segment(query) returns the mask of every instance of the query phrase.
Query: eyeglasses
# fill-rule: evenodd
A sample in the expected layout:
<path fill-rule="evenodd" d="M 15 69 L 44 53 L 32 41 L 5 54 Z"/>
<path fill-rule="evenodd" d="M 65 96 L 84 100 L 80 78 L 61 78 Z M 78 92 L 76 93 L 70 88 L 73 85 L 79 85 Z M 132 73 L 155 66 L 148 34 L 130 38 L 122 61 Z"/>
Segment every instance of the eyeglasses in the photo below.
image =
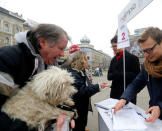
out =
<path fill-rule="evenodd" d="M 149 48 L 145 50 L 142 51 L 145 53 L 151 54 L 150 53 L 152 52 L 156 45 L 157 45 L 159 44 L 155 43 L 152 48 Z"/>

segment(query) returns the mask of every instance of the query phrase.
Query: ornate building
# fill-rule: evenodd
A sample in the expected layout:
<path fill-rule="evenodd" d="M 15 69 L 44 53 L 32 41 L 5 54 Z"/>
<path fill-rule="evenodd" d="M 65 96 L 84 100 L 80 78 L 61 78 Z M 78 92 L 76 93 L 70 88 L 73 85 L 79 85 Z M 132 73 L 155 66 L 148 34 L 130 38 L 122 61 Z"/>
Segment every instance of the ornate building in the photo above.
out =
<path fill-rule="evenodd" d="M 1 7 L 0 8 L 0 47 L 3 46 L 13 45 L 17 43 L 16 42 L 14 38 L 14 35 L 19 32 L 24 32 L 22 31 L 28 30 L 32 27 L 36 26 L 38 23 L 34 21 L 29 19 L 25 20 L 22 17 L 22 15 L 18 15 L 18 13 L 15 13 L 7 10 Z"/>
<path fill-rule="evenodd" d="M 97 66 L 101 66 L 105 69 L 107 69 L 110 63 L 111 57 L 102 51 L 94 49 L 94 46 L 90 44 L 90 40 L 87 36 L 83 36 L 80 40 L 80 43 L 82 43 L 77 45 L 80 47 L 81 51 L 82 50 L 86 52 L 87 52 L 88 60 L 88 64 L 93 68 L 95 68 Z M 68 53 L 68 49 L 66 49 L 65 53 L 65 57 L 66 56 L 70 55 Z"/>
<path fill-rule="evenodd" d="M 22 17 L 22 15 L 18 15 L 18 13 L 14 13 L 5 9 L 1 7 L 0 8 L 0 46 L 4 46 L 11 45 L 15 44 L 16 42 L 14 38 L 15 33 L 26 30 L 23 28 L 25 28 L 23 24 L 25 21 Z"/>

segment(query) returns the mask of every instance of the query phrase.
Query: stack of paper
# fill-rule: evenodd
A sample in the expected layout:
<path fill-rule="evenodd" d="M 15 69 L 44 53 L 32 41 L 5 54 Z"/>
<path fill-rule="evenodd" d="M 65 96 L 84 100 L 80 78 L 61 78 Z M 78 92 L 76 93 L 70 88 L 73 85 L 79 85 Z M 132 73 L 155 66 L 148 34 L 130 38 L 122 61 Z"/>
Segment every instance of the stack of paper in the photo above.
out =
<path fill-rule="evenodd" d="M 131 103 L 130 103 L 125 106 L 114 115 L 113 110 L 115 109 L 113 109 L 118 101 L 117 99 L 112 99 L 110 98 L 103 101 L 99 102 L 95 104 L 99 112 L 101 117 L 102 117 L 104 123 L 110 131 L 162 131 L 162 121 L 158 119 L 154 123 L 148 122 L 145 121 L 145 117 L 146 119 L 151 116 L 148 114 L 146 115 L 144 110 L 137 106 Z M 99 124 L 101 124 L 100 122 Z"/>
<path fill-rule="evenodd" d="M 96 103 L 95 102 L 95 106 L 105 109 L 110 109 L 114 108 L 116 104 L 118 101 L 117 99 L 110 99 L 112 98 L 106 100 Z"/>
<path fill-rule="evenodd" d="M 120 110 L 115 114 L 117 115 L 113 115 L 113 130 L 143 130 L 147 128 L 145 124 L 145 119 L 139 115 L 137 114 L 136 110 L 132 108 L 131 110 L 130 108 L 126 109 L 128 108 L 124 109 L 124 108 Z"/>

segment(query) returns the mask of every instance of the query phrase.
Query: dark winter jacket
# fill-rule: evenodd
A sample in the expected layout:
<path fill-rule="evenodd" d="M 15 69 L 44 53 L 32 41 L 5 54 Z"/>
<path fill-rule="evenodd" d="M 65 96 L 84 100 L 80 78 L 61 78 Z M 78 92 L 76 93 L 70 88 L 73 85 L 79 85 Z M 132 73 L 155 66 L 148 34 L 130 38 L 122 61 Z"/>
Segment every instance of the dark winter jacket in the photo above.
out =
<path fill-rule="evenodd" d="M 16 119 L 14 120 L 10 118 L 9 118 L 7 114 L 3 112 L 0 112 L 0 131 L 36 131 L 38 130 L 34 128 L 30 129 L 25 122 L 21 121 L 20 119 Z"/>
<path fill-rule="evenodd" d="M 119 99 L 121 96 L 124 90 L 124 81 L 123 64 L 123 55 L 117 62 L 116 55 L 111 61 L 107 76 L 107 77 L 108 80 L 112 80 L 112 82 L 110 96 L 112 98 Z M 126 80 L 125 78 L 126 82 L 126 87 L 132 82 L 140 71 L 139 61 L 137 57 L 133 55 L 126 51 L 125 52 L 125 70 Z M 136 102 L 136 98 L 133 98 L 135 99 L 131 101 L 135 104 Z"/>
<path fill-rule="evenodd" d="M 45 65 L 42 58 L 41 57 L 38 52 L 33 46 L 27 38 L 28 33 L 21 33 L 17 35 L 16 39 L 18 43 L 17 45 L 11 46 L 1 47 L 0 50 L 0 89 L 2 85 L 2 84 L 6 85 L 14 89 L 15 84 L 16 85 L 19 85 L 20 88 L 23 87 L 30 78 L 31 76 L 44 70 L 45 69 Z M 21 131 L 19 130 L 25 131 L 29 131 L 28 127 L 27 127 L 26 123 L 18 119 L 16 119 L 14 120 L 9 118 L 5 113 L 0 111 L 0 131 L 2 130 L 5 131 Z M 2 106 L 8 98 L 9 97 L 1 93 L 1 90 L 0 93 L 0 110 Z M 33 131 L 36 129 L 31 129 L 31 131 Z"/>
<path fill-rule="evenodd" d="M 99 92 L 99 84 L 92 84 L 89 82 L 87 77 L 84 72 L 75 70 L 69 67 L 68 70 L 70 73 L 71 71 L 73 78 L 74 76 L 75 81 L 73 85 L 78 91 L 74 96 L 73 98 L 75 103 L 75 108 L 77 109 L 78 115 L 79 116 L 77 120 L 75 122 L 75 127 L 74 131 L 85 131 L 85 128 L 87 124 L 88 109 L 89 103 L 89 98 L 98 92 Z"/>
<path fill-rule="evenodd" d="M 135 80 L 129 85 L 128 86 L 124 93 L 122 94 L 121 98 L 123 98 L 127 100 L 128 101 L 129 101 L 138 93 L 147 85 L 147 87 L 149 94 L 150 98 L 149 105 L 150 107 L 155 106 L 159 106 L 161 110 L 161 113 L 159 118 L 162 119 L 162 94 L 161 96 L 162 92 L 162 78 L 153 78 L 152 76 L 148 75 L 148 74 L 145 69 L 143 65 L 141 72 L 137 75 L 137 76 Z"/>
<path fill-rule="evenodd" d="M 10 87 L 14 88 L 15 85 L 19 85 L 19 87 L 20 87 L 24 86 L 31 76 L 45 69 L 45 65 L 42 58 L 41 57 L 37 51 L 32 45 L 28 39 L 27 40 L 27 36 L 29 33 L 29 31 L 27 35 L 27 32 L 22 32 L 18 34 L 16 38 L 19 40 L 17 40 L 18 44 L 17 45 L 11 46 L 1 47 L 0 50 L 0 87 L 2 83 Z M 0 108 L 6 100 L 7 98 L 7 96 L 6 96 L 0 92 Z"/>

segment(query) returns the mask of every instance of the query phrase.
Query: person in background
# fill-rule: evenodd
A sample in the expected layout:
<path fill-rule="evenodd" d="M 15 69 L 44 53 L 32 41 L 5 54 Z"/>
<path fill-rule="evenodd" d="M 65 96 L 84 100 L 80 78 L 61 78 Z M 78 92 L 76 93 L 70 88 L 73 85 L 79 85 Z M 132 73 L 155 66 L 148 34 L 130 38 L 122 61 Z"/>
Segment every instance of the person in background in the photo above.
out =
<path fill-rule="evenodd" d="M 146 85 L 148 90 L 150 98 L 149 104 L 149 108 L 150 109 L 146 110 L 146 114 L 151 113 L 150 117 L 146 119 L 146 122 L 153 122 L 158 118 L 162 120 L 162 94 L 161 96 L 162 88 L 162 30 L 158 29 L 160 28 L 152 27 L 147 28 L 145 31 L 140 37 L 138 40 L 138 41 L 140 44 L 145 56 L 145 59 L 144 64 L 141 71 L 135 79 L 127 88 L 124 92 L 121 97 L 121 100 L 117 103 L 115 107 L 114 112 L 115 113 L 119 110 L 127 103 L 132 100 L 132 98 L 138 94 L 136 93 L 139 93 Z"/>
<path fill-rule="evenodd" d="M 88 65 L 86 69 L 85 67 L 85 73 L 87 76 L 87 80 L 88 78 L 87 82 L 88 80 L 92 85 L 92 79 L 93 81 L 92 76 L 92 71 L 90 65 Z M 77 51 L 80 51 L 80 47 L 77 45 L 72 45 L 69 49 L 69 54 L 71 54 Z M 88 111 L 94 112 L 93 111 L 91 102 L 91 98 L 89 98 L 89 102 Z M 87 130 L 88 131 L 90 130 L 86 127 L 85 131 Z M 88 55 L 87 58 L 88 60 Z"/>
<path fill-rule="evenodd" d="M 73 131 L 85 131 L 85 128 L 87 124 L 88 111 L 89 103 L 89 98 L 101 90 L 99 89 L 102 88 L 108 87 L 107 83 L 95 84 L 91 84 L 86 74 L 85 69 L 87 68 L 88 64 L 88 62 L 87 57 L 85 52 L 81 51 L 76 51 L 69 55 L 68 60 L 67 62 L 69 66 L 67 66 L 67 70 L 71 73 L 75 80 L 75 81 L 73 84 L 73 85 L 78 91 L 73 97 L 75 104 L 75 108 L 77 109 L 78 117 L 75 121 L 75 129 L 74 127 Z"/>
<path fill-rule="evenodd" d="M 61 65 L 60 67 L 64 69 L 68 68 L 71 61 L 69 57 L 67 57 Z M 71 54 L 77 51 L 80 51 L 80 47 L 77 45 L 73 45 L 69 47 L 69 54 Z"/>
<path fill-rule="evenodd" d="M 92 70 L 90 66 L 89 64 L 85 70 L 88 78 L 90 82 L 91 83 L 92 83 L 92 79 L 93 81 L 92 76 Z M 80 51 L 80 47 L 77 45 L 73 45 L 69 47 L 69 54 L 71 54 L 77 51 Z"/>
<path fill-rule="evenodd" d="M 77 51 L 80 51 L 80 47 L 77 45 L 73 45 L 71 46 L 70 46 L 69 50 L 69 54 L 71 54 Z"/>
<path fill-rule="evenodd" d="M 95 69 L 95 74 L 94 72 L 95 76 L 100 76 L 100 71 L 98 65 Z"/>
<path fill-rule="evenodd" d="M 7 99 L 13 95 L 13 91 L 15 94 L 16 86 L 20 89 L 24 86 L 27 81 L 34 75 L 46 69 L 48 65 L 49 65 L 53 64 L 56 60 L 58 58 L 64 56 L 64 49 L 66 48 L 69 38 L 66 32 L 60 27 L 56 25 L 52 24 L 39 24 L 38 26 L 28 31 L 19 33 L 15 35 L 15 40 L 16 38 L 17 43 L 16 45 L 10 46 L 1 47 L 0 50 L 0 109 Z M 27 126 L 22 122 L 18 120 L 15 119 L 14 121 L 9 120 L 8 116 L 6 115 L 2 112 L 0 112 L 1 119 L 0 120 L 8 119 L 9 124 L 14 123 L 15 127 L 13 128 L 18 131 L 22 124 L 24 130 L 29 130 Z M 3 130 L 3 126 L 6 126 L 0 124 L 0 130 Z M 8 128 L 10 131 L 9 127 Z"/>
<path fill-rule="evenodd" d="M 114 36 L 111 40 L 111 45 L 115 55 L 112 59 L 110 63 L 110 66 L 108 71 L 107 78 L 108 80 L 112 80 L 111 90 L 110 94 L 110 98 L 119 99 L 124 91 L 124 80 L 123 63 L 123 49 L 117 49 L 117 36 Z M 140 66 L 139 62 L 138 57 L 134 56 L 136 55 L 131 54 L 125 50 L 125 76 L 126 87 L 130 84 L 140 71 Z M 134 98 L 130 101 L 135 104 L 136 104 L 136 96 L 134 96 Z"/>
<path fill-rule="evenodd" d="M 102 66 L 99 66 L 99 73 L 101 77 L 103 75 L 102 70 Z"/>

